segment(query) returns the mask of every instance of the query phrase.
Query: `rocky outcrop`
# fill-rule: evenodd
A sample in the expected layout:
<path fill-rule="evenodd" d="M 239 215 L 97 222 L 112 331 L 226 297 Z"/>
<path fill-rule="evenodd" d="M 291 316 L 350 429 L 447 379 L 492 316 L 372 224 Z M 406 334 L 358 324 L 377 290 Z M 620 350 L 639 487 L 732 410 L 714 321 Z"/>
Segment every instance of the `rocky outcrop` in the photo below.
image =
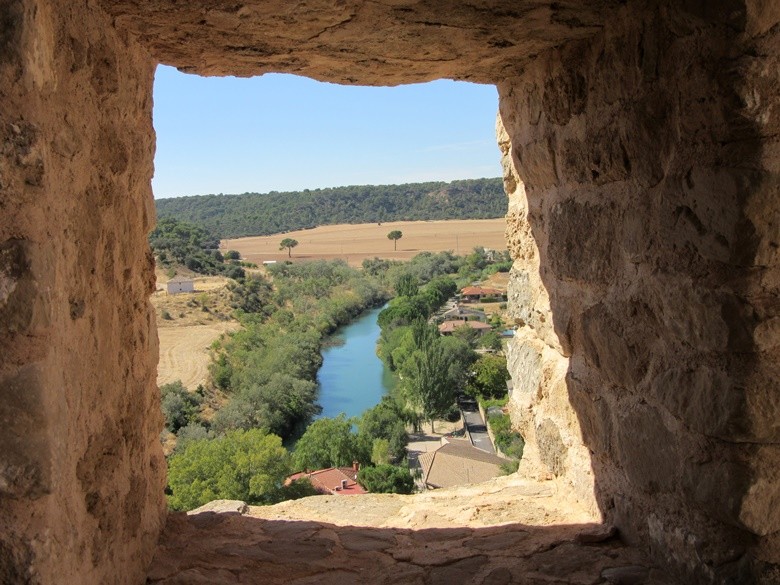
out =
<path fill-rule="evenodd" d="M 507 238 L 514 260 L 510 304 L 519 329 L 510 357 L 515 386 L 512 415 L 528 441 L 523 473 L 567 481 L 590 511 L 599 513 L 688 582 L 773 582 L 780 556 L 777 462 L 780 457 L 778 211 L 780 7 L 766 0 L 512 2 L 306 1 L 134 0 L 11 0 L 0 5 L 0 314 L 4 327 L 0 334 L 0 581 L 80 583 L 140 582 L 162 524 L 164 467 L 157 438 L 161 423 L 154 381 L 157 349 L 154 322 L 147 302 L 153 278 L 146 234 L 153 224 L 151 92 L 154 63 L 162 62 L 205 75 L 253 75 L 271 71 L 297 73 L 345 84 L 399 84 L 445 77 L 497 84 L 500 97 L 500 139 L 509 203 Z"/>

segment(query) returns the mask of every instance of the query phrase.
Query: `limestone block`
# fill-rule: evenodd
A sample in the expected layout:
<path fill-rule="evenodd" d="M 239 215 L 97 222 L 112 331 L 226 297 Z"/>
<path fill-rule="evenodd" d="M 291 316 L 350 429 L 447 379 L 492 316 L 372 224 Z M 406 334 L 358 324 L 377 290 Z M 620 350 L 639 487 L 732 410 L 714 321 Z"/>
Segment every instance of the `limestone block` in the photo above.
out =
<path fill-rule="evenodd" d="M 601 284 L 609 283 L 614 279 L 618 269 L 618 249 L 615 243 L 617 238 L 615 210 L 608 207 L 581 203 L 573 199 L 569 199 L 552 207 L 548 219 L 549 246 L 547 252 L 555 277 L 564 280 L 571 279 Z"/>
<path fill-rule="evenodd" d="M 750 421 L 747 417 L 746 398 L 744 389 L 733 386 L 729 377 L 723 368 L 718 366 L 708 367 L 701 366 L 693 369 L 681 368 L 671 368 L 662 372 L 653 379 L 650 389 L 663 405 L 687 424 L 690 428 L 711 436 L 726 438 L 735 438 L 746 435 L 750 426 Z"/>
<path fill-rule="evenodd" d="M 542 372 L 542 357 L 540 343 L 526 327 L 517 330 L 515 336 L 512 340 L 508 358 L 508 367 L 513 379 L 513 396 L 520 396 L 526 395 L 535 400 L 539 400 L 542 389 L 540 387 Z"/>
<path fill-rule="evenodd" d="M 556 477 L 563 476 L 566 472 L 567 449 L 562 440 L 560 430 L 550 418 L 545 418 L 540 422 L 536 428 L 536 441 L 541 461 L 545 464 L 551 473 Z"/>
<path fill-rule="evenodd" d="M 615 447 L 617 458 L 630 482 L 640 489 L 650 494 L 665 491 L 671 491 L 675 485 L 679 474 L 677 464 L 679 457 L 677 450 L 677 440 L 673 433 L 668 429 L 659 413 L 647 405 L 638 404 L 628 411 L 620 414 L 617 421 L 617 429 Z"/>
<path fill-rule="evenodd" d="M 624 305 L 614 305 L 608 306 L 601 303 L 588 308 L 582 315 L 574 337 L 576 346 L 580 347 L 585 361 L 592 367 L 599 368 L 606 380 L 622 388 L 633 388 L 646 376 L 651 358 L 651 334 L 645 334 L 654 329 L 642 326 L 655 323 L 653 318 L 642 306 L 629 309 Z M 620 318 L 627 313 L 630 319 Z"/>

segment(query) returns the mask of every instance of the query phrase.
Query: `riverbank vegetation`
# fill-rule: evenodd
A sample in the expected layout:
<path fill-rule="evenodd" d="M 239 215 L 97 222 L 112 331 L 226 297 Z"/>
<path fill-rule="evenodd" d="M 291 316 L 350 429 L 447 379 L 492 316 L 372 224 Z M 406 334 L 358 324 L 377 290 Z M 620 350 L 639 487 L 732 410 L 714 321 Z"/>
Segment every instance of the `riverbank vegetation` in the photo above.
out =
<path fill-rule="evenodd" d="M 306 424 L 318 411 L 316 404 L 316 375 L 321 363 L 320 349 L 325 336 L 351 320 L 367 308 L 385 302 L 389 293 L 379 282 L 340 261 L 318 261 L 295 264 L 279 264 L 268 267 L 268 279 L 259 275 L 250 276 L 232 290 L 238 307 L 236 314 L 243 328 L 214 347 L 215 359 L 211 372 L 215 388 L 229 399 L 226 405 L 218 410 L 211 425 L 217 433 L 235 429 L 263 428 L 286 439 L 292 435 L 297 425 Z"/>
<path fill-rule="evenodd" d="M 229 239 L 247 236 L 268 235 L 315 227 L 320 225 L 374 223 L 402 221 L 452 219 L 485 219 L 503 217 L 506 212 L 506 197 L 501 178 L 468 180 L 372 186 L 351 186 L 293 192 L 247 193 L 240 195 L 205 195 L 162 199 L 156 200 L 157 216 L 162 220 L 172 218 L 200 225 L 216 239 Z"/>

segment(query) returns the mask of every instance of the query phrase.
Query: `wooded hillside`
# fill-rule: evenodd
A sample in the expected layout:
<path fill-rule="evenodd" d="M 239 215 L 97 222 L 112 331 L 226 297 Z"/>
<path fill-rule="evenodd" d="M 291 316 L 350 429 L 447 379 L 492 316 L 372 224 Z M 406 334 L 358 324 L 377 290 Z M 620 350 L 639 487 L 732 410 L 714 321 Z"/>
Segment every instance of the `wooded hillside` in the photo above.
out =
<path fill-rule="evenodd" d="M 508 208 L 501 178 L 491 178 L 443 182 L 414 183 L 398 185 L 366 186 L 352 186 L 294 192 L 247 193 L 240 195 L 207 195 L 162 199 L 156 201 L 159 219 L 172 218 L 192 222 L 204 227 L 212 235 L 222 239 L 256 235 L 265 235 L 332 224 L 445 219 L 483 219 L 503 217 Z"/>

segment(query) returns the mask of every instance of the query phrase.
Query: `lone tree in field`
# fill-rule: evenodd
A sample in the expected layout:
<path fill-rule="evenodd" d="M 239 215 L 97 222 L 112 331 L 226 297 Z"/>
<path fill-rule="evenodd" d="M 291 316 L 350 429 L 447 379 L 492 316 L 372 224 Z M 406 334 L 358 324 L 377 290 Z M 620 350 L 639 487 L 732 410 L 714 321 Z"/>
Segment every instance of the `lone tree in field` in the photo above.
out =
<path fill-rule="evenodd" d="M 403 233 L 399 230 L 392 230 L 387 234 L 387 238 L 394 241 L 394 251 L 397 250 L 397 240 L 401 239 Z"/>
<path fill-rule="evenodd" d="M 291 249 L 298 245 L 298 241 L 294 239 L 290 238 L 284 238 L 280 243 L 280 250 L 287 249 L 288 251 L 288 257 L 291 257 Z"/>

